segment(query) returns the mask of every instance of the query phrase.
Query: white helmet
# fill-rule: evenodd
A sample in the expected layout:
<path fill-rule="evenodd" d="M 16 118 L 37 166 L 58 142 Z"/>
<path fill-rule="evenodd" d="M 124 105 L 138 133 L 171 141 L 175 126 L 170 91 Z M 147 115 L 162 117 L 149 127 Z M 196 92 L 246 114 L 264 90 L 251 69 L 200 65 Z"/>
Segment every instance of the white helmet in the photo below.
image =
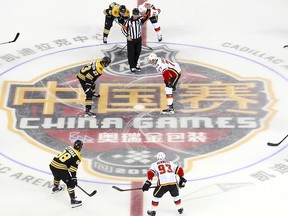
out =
<path fill-rule="evenodd" d="M 151 53 L 148 57 L 149 63 L 154 64 L 156 64 L 156 61 L 158 57 L 157 56 L 155 53 Z"/>
<path fill-rule="evenodd" d="M 147 8 L 143 5 L 139 5 L 138 8 L 141 15 L 142 13 L 142 15 L 146 13 L 147 12 Z"/>
<path fill-rule="evenodd" d="M 165 160 L 166 156 L 163 152 L 158 152 L 156 156 L 157 160 Z"/>

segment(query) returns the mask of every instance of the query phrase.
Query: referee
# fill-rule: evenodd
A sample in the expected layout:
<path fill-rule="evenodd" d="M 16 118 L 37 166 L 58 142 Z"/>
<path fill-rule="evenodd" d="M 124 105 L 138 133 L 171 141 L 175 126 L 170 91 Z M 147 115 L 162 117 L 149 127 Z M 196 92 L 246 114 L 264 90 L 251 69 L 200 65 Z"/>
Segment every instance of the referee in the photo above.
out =
<path fill-rule="evenodd" d="M 140 71 L 140 67 L 138 65 L 138 60 L 141 52 L 142 44 L 142 26 L 144 22 L 142 18 L 140 18 L 140 14 L 138 8 L 134 8 L 132 11 L 132 16 L 126 21 L 122 27 L 122 30 L 123 34 L 127 37 L 127 43 L 128 63 L 129 63 L 131 72 L 134 73 L 137 71 Z"/>

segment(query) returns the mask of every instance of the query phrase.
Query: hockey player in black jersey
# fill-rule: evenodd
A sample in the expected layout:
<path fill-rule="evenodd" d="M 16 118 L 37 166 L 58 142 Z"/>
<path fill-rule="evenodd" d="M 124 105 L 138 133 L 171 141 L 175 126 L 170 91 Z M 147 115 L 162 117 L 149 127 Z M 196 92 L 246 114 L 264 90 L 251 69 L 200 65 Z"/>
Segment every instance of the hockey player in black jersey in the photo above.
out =
<path fill-rule="evenodd" d="M 78 166 L 80 163 L 82 159 L 80 152 L 84 143 L 80 140 L 76 140 L 73 146 L 74 147 L 70 146 L 66 148 L 60 153 L 56 156 L 55 156 L 50 164 L 50 169 L 54 177 L 54 186 L 52 190 L 53 194 L 62 190 L 62 186 L 59 186 L 61 180 L 65 183 L 67 187 L 67 191 L 70 197 L 72 207 L 76 207 L 82 205 L 82 201 L 76 199 L 75 193 L 74 189 L 77 184 L 77 172 Z"/>
<path fill-rule="evenodd" d="M 103 43 L 107 43 L 107 39 L 111 28 L 113 25 L 113 21 L 115 20 L 119 25 L 123 25 L 126 19 L 127 20 L 130 16 L 130 12 L 128 8 L 127 9 L 125 5 L 119 5 L 118 3 L 114 2 L 112 2 L 107 9 L 106 8 L 103 12 L 105 15 L 105 21 L 103 35 Z"/>
<path fill-rule="evenodd" d="M 95 81 L 102 75 L 104 68 L 108 66 L 111 62 L 111 59 L 106 56 L 101 59 L 96 59 L 96 61 L 94 61 L 82 67 L 80 71 L 77 75 L 77 77 L 86 95 L 85 103 L 86 107 L 85 112 L 85 117 L 92 117 L 96 118 L 96 114 L 92 112 L 91 113 L 92 103 L 92 98 L 95 97 L 100 97 L 100 95 L 95 93 L 96 92 L 96 88 Z"/>

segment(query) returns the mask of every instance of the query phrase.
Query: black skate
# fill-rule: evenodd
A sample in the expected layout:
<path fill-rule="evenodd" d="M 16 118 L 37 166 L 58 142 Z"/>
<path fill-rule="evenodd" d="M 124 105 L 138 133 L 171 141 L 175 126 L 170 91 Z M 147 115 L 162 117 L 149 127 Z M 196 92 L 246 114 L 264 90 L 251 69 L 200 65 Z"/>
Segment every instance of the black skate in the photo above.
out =
<path fill-rule="evenodd" d="M 54 186 L 52 189 L 52 194 L 60 192 L 63 188 L 60 186 Z"/>
<path fill-rule="evenodd" d="M 174 114 L 175 113 L 173 108 L 169 107 L 166 109 L 162 110 L 162 112 L 160 113 L 165 114 Z"/>
<path fill-rule="evenodd" d="M 103 37 L 103 43 L 106 44 L 107 44 L 107 37 Z"/>
<path fill-rule="evenodd" d="M 84 117 L 91 117 L 96 118 L 96 114 L 90 111 L 86 111 Z"/>
<path fill-rule="evenodd" d="M 181 214 L 182 214 L 184 210 L 185 209 L 181 208 L 179 210 L 178 208 L 178 213 Z"/>
<path fill-rule="evenodd" d="M 162 35 L 158 35 L 158 42 L 161 42 L 162 40 Z"/>
<path fill-rule="evenodd" d="M 74 208 L 78 207 L 82 205 L 82 201 L 74 199 L 72 199 L 71 202 L 71 207 Z"/>
<path fill-rule="evenodd" d="M 152 216 L 156 216 L 156 211 L 152 211 L 148 210 L 147 213 L 148 215 Z"/>
<path fill-rule="evenodd" d="M 94 93 L 92 97 L 94 97 L 99 98 L 100 96 L 100 94 Z"/>

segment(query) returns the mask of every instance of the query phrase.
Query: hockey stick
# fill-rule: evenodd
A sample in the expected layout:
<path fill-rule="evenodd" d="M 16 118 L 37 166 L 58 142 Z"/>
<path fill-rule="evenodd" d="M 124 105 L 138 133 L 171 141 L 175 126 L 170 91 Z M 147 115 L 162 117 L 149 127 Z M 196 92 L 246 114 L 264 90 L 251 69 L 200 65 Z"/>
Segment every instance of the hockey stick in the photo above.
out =
<path fill-rule="evenodd" d="M 119 56 L 122 52 L 127 46 L 127 43 L 126 45 L 121 48 L 121 49 L 118 53 Z"/>
<path fill-rule="evenodd" d="M 151 48 L 151 47 L 147 45 L 143 45 L 143 47 L 147 47 L 148 49 L 153 50 L 153 48 Z"/>
<path fill-rule="evenodd" d="M 279 146 L 288 136 L 287 134 L 281 141 L 277 143 L 273 143 L 269 142 L 266 144 L 269 146 Z"/>
<path fill-rule="evenodd" d="M 282 48 L 287 48 L 288 46 L 288 45 L 286 45 Z"/>
<path fill-rule="evenodd" d="M 143 189 L 141 188 L 143 187 L 139 188 L 134 188 L 126 189 L 122 189 L 116 186 L 113 186 L 111 187 L 121 192 L 126 191 L 139 190 Z M 156 188 L 156 186 L 152 186 L 149 188 Z"/>
<path fill-rule="evenodd" d="M 97 192 L 97 190 L 95 190 L 91 193 L 90 194 L 86 192 L 83 188 L 78 185 L 75 185 L 80 189 L 86 194 L 91 197 L 95 195 Z"/>
<path fill-rule="evenodd" d="M 18 38 L 20 34 L 19 32 L 18 32 L 15 37 L 14 40 L 6 42 L 0 43 L 0 45 L 4 44 L 11 43 L 15 42 Z"/>

